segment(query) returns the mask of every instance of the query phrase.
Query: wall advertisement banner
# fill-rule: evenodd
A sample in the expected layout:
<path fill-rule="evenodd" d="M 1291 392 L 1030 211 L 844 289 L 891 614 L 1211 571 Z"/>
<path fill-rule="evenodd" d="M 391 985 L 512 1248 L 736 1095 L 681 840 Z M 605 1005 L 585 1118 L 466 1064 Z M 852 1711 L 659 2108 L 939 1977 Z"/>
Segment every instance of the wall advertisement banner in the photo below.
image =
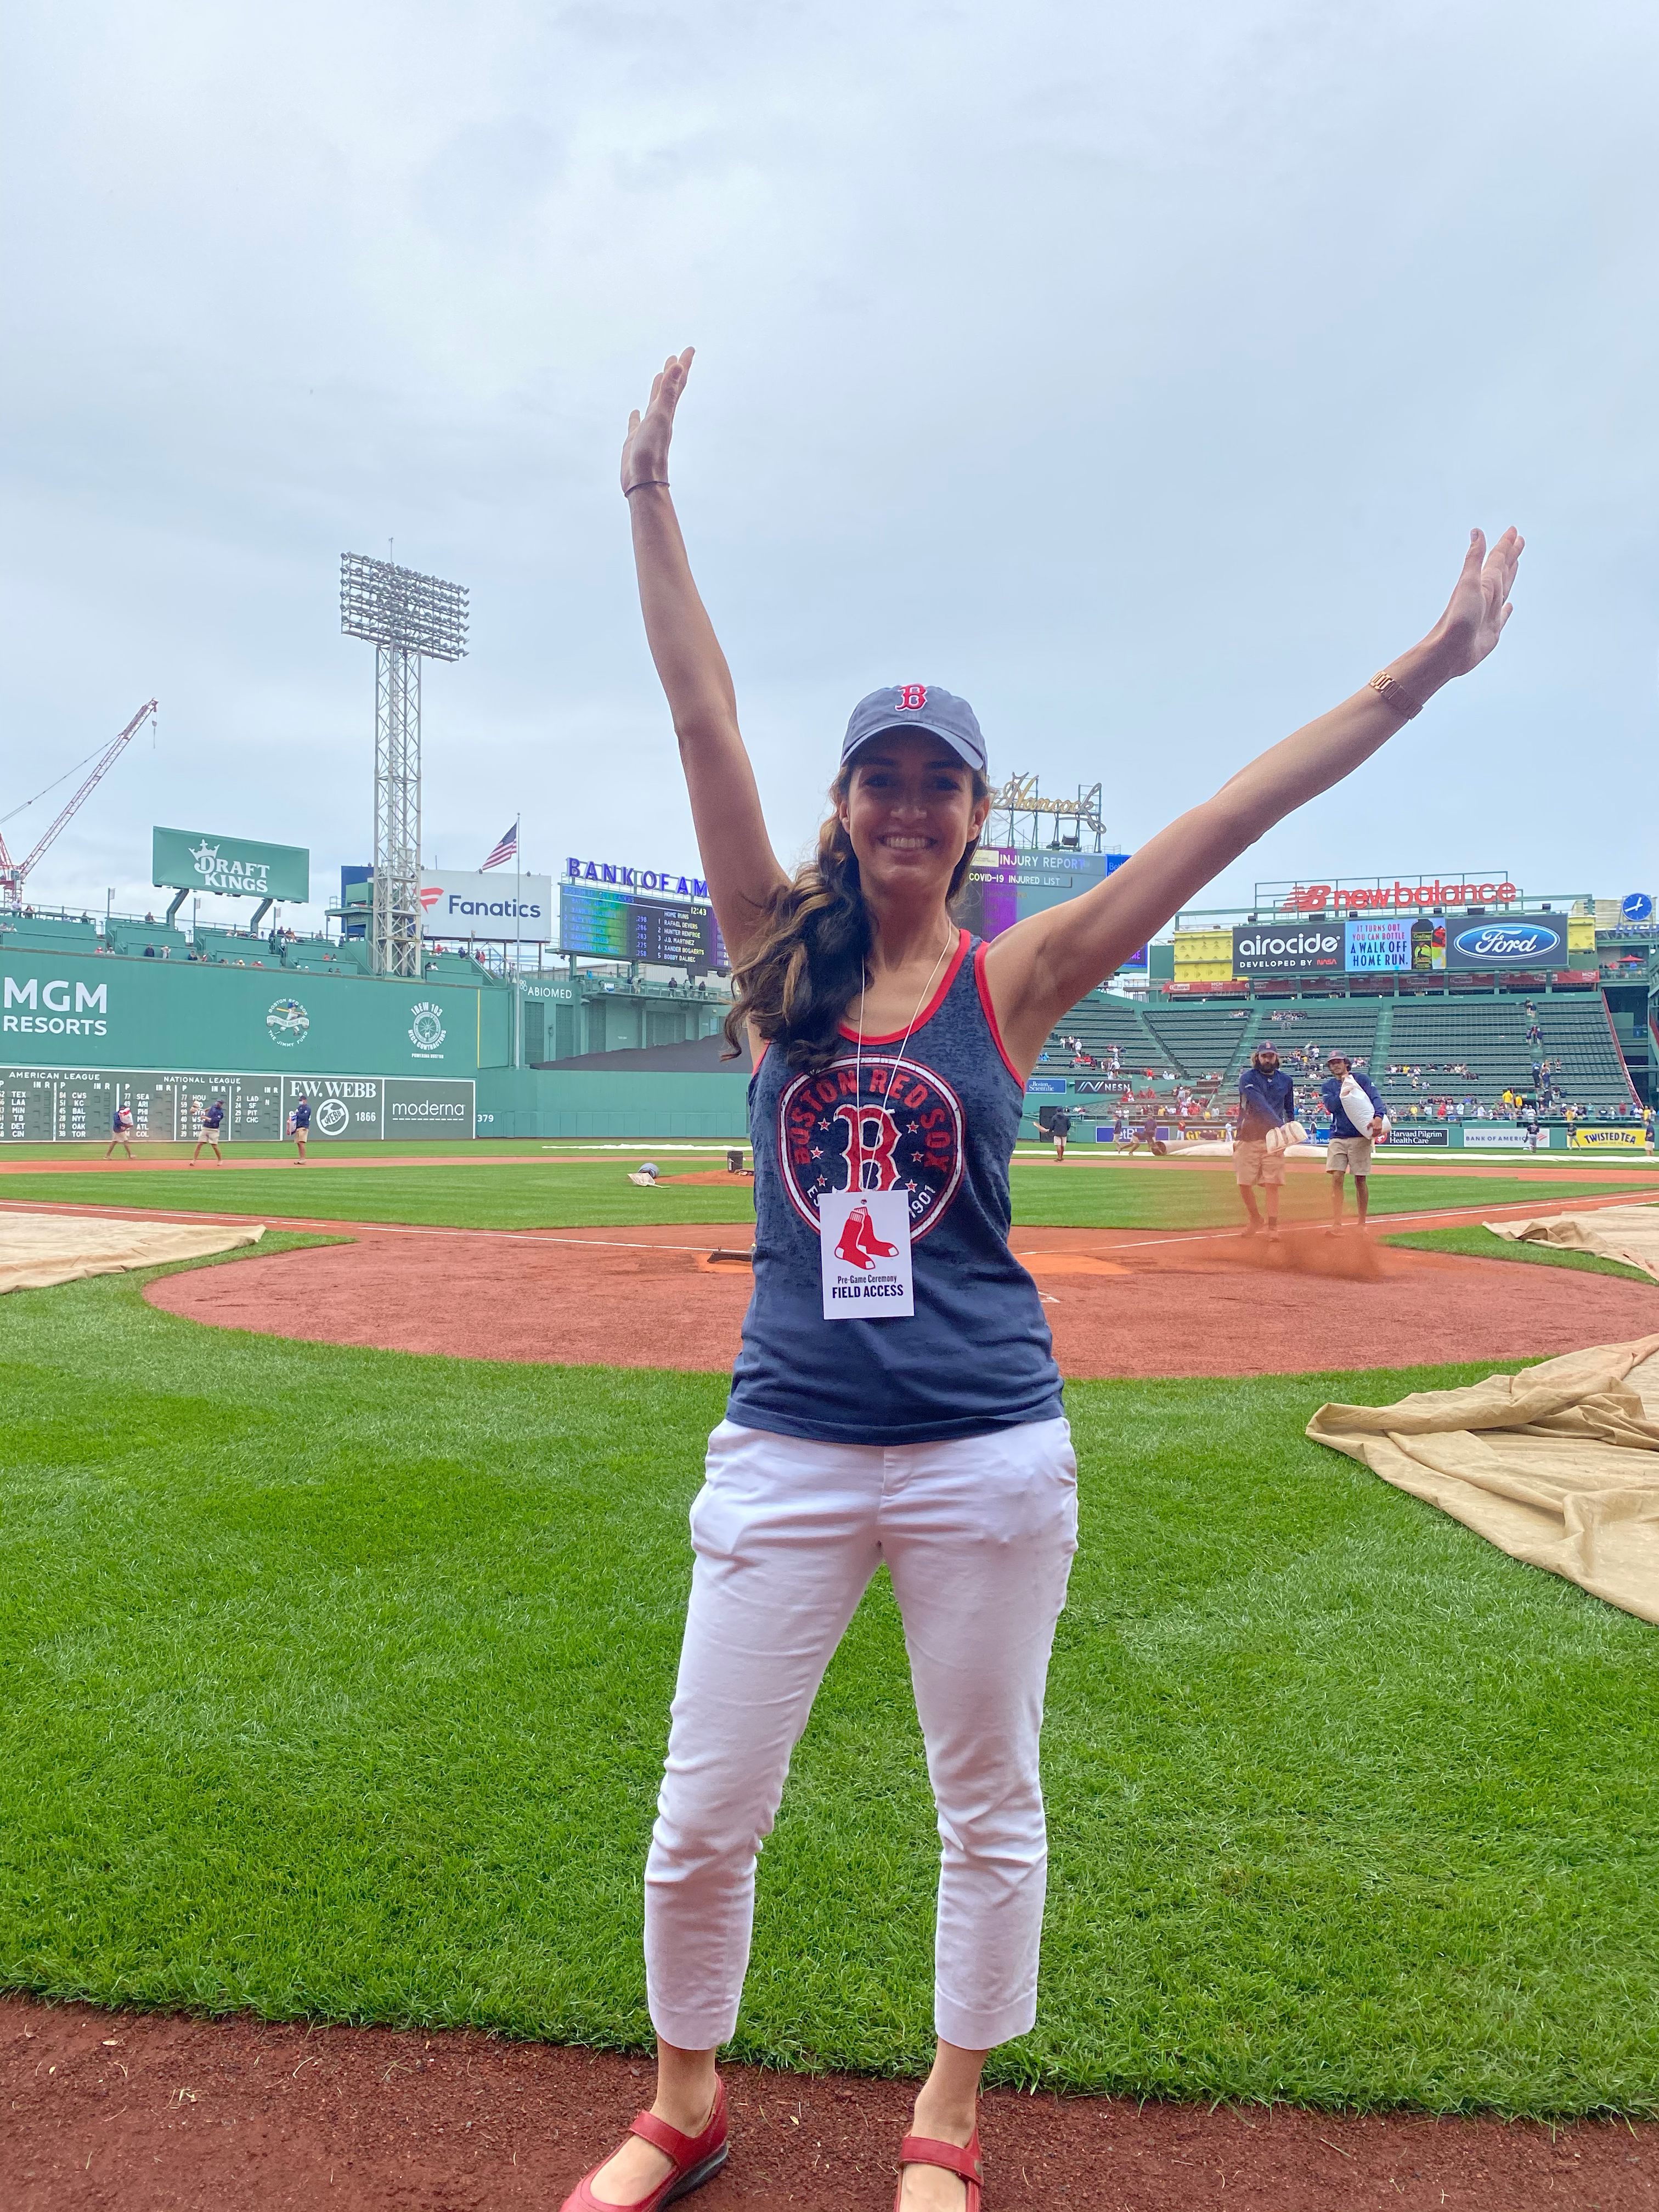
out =
<path fill-rule="evenodd" d="M 1449 1132 L 1443 1125 L 1431 1127 L 1408 1124 L 1395 1124 L 1386 1139 L 1388 1146 L 1419 1149 L 1448 1149 L 1449 1146 Z"/>
<path fill-rule="evenodd" d="M 510 992 L 286 969 L 275 960 L 264 966 L 186 965 L 176 961 L 47 951 L 21 945 L 0 950 L 0 1062 L 50 1068 L 231 1068 L 301 1075 L 317 1066 L 374 1075 L 472 1076 L 479 1066 L 510 1058 Z"/>
<path fill-rule="evenodd" d="M 1569 1148 L 1595 1151 L 1642 1152 L 1646 1149 L 1645 1130 L 1640 1122 L 1600 1126 L 1577 1126 L 1570 1132 Z"/>
<path fill-rule="evenodd" d="M 309 897 L 309 849 L 207 833 L 154 826 L 152 882 L 156 885 L 230 896 L 306 902 Z"/>
<path fill-rule="evenodd" d="M 552 878 L 549 875 L 516 874 L 502 869 L 486 872 L 430 870 L 422 872 L 420 896 L 423 911 L 422 933 L 429 939 L 453 940 L 471 938 L 490 941 L 515 941 L 529 944 L 554 942 Z"/>
<path fill-rule="evenodd" d="M 202 1133 L 203 1111 L 216 1098 L 227 1106 L 219 1142 L 280 1142 L 286 1137 L 289 1115 L 301 1097 L 311 1104 L 313 1139 L 404 1142 L 474 1138 L 477 1129 L 473 1079 L 277 1075 L 223 1072 L 0 1067 L 0 1141 L 40 1143 L 109 1140 L 115 1107 L 123 1104 L 133 1113 L 133 1141 L 191 1142 Z"/>
<path fill-rule="evenodd" d="M 1346 954 L 1344 925 L 1338 923 L 1244 925 L 1232 929 L 1234 975 L 1294 975 L 1316 973 L 1343 973 Z"/>
<path fill-rule="evenodd" d="M 1493 971 L 1510 969 L 1548 972 L 1567 965 L 1568 918 L 1565 915 L 1541 914 L 1473 922 L 1454 920 L 1447 924 L 1446 967 L 1452 971 Z"/>
<path fill-rule="evenodd" d="M 1025 1089 L 1027 1095 L 1052 1096 L 1064 1096 L 1068 1089 L 1066 1078 L 1033 1077 L 1027 1079 Z"/>
<path fill-rule="evenodd" d="M 1462 1125 L 1462 1143 L 1465 1149 L 1522 1151 L 1528 1149 L 1524 1133 L 1519 1127 L 1511 1123 L 1474 1123 L 1465 1121 Z M 1540 1127 L 1538 1133 L 1538 1150 L 1546 1150 L 1564 1133 L 1549 1127 Z"/>

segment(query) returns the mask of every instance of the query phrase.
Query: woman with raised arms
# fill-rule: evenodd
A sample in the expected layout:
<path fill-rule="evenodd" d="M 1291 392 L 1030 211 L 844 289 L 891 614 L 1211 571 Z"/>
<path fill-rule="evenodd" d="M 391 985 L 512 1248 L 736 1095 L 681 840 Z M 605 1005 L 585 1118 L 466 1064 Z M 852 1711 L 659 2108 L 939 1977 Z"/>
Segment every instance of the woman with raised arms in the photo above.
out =
<path fill-rule="evenodd" d="M 622 459 L 647 636 L 672 716 L 712 901 L 734 964 L 733 1045 L 747 1032 L 756 1064 L 749 1103 L 757 1219 L 754 1287 L 729 1400 L 690 1517 L 695 1566 L 660 1800 L 645 1876 L 648 2008 L 659 2042 L 655 2099 L 617 2151 L 577 2185 L 566 2211 L 659 2207 L 700 2185 L 726 2159 L 728 2122 L 715 2051 L 734 2032 L 750 1942 L 757 1860 L 823 1671 L 877 1566 L 886 1564 L 902 1615 L 943 1847 L 936 1929 L 935 2059 L 898 2152 L 901 2212 L 980 2212 L 977 2088 L 989 2049 L 1033 2027 L 1047 1855 L 1037 1753 L 1047 1668 L 1076 1540 L 1076 1468 L 1039 1293 L 1009 1251 L 1009 1170 L 1027 1076 L 1055 1023 L 1273 824 L 1359 767 L 1439 690 L 1491 653 L 1506 621 L 1522 539 L 1472 538 L 1448 608 L 1426 636 L 1335 707 L 1260 756 L 1087 893 L 977 945 L 951 918 L 990 803 L 985 744 L 967 702 L 927 682 L 874 690 L 853 710 L 815 860 L 790 877 L 769 842 L 726 664 L 694 582 L 668 485 L 671 437 L 693 354 L 669 359 L 630 424 Z"/>

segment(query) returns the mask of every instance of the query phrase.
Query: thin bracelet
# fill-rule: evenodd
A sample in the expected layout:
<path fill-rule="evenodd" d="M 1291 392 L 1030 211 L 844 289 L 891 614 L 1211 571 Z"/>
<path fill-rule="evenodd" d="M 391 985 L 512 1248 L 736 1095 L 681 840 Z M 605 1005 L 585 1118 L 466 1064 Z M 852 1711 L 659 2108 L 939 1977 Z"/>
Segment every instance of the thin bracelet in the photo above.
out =
<path fill-rule="evenodd" d="M 1385 706 L 1405 720 L 1415 718 L 1422 710 L 1422 705 L 1413 702 L 1387 671 L 1380 671 L 1370 679 L 1368 687 L 1374 690 Z"/>
<path fill-rule="evenodd" d="M 656 486 L 668 488 L 669 479 L 643 479 L 624 489 L 624 498 L 631 497 L 637 489 Z"/>

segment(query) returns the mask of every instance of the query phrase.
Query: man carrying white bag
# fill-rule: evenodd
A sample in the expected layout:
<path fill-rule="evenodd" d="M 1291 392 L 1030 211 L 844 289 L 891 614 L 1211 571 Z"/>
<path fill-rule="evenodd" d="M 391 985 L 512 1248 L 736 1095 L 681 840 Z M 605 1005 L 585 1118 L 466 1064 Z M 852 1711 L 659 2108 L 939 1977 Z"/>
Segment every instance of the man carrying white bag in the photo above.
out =
<path fill-rule="evenodd" d="M 1353 1176 L 1359 1229 L 1365 1228 L 1368 1208 L 1368 1180 L 1373 1140 L 1385 1134 L 1389 1125 L 1382 1098 L 1364 1073 L 1352 1069 L 1345 1054 L 1332 1053 L 1328 1060 L 1328 1075 L 1322 1086 L 1322 1101 L 1331 1120 L 1325 1165 L 1331 1180 L 1332 1216 L 1328 1234 L 1340 1234 L 1343 1228 L 1343 1181 L 1346 1173 Z"/>

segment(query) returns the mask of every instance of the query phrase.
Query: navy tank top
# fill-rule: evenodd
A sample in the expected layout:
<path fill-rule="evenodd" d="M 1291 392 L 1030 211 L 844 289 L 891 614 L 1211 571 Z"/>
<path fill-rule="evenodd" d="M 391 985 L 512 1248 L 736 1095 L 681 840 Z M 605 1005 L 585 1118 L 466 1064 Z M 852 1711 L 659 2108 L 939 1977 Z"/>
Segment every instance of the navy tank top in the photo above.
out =
<path fill-rule="evenodd" d="M 860 1085 L 855 1079 L 854 1032 L 843 1027 L 843 1053 L 817 1073 L 796 1073 L 776 1046 L 763 1050 L 748 1092 L 757 1212 L 755 1280 L 726 1414 L 735 1425 L 831 1443 L 893 1445 L 971 1437 L 1061 1414 L 1061 1384 L 1036 1285 L 1011 1254 L 1009 1167 L 1023 1110 L 1024 1083 L 1007 1059 L 984 976 L 985 948 L 963 930 L 944 979 L 917 1018 L 898 1062 L 903 1031 L 863 1037 Z M 829 1322 L 823 1318 L 817 1198 L 848 1188 L 856 1116 L 865 1188 L 908 1190 L 915 1312 L 909 1317 Z"/>

